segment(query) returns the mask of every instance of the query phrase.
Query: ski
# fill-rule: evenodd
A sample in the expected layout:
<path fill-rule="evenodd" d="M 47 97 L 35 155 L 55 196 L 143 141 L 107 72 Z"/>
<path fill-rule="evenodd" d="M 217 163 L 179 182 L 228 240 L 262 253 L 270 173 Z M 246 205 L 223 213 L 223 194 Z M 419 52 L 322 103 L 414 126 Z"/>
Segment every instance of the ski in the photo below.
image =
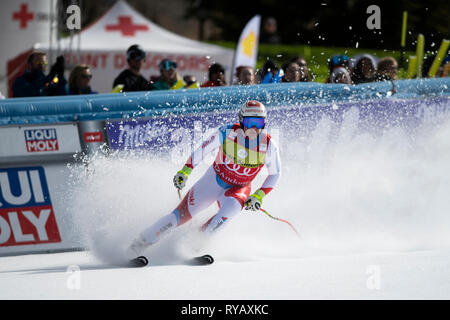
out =
<path fill-rule="evenodd" d="M 147 265 L 148 263 L 148 259 L 144 256 L 140 256 L 136 258 L 129 261 L 129 265 L 132 267 L 143 267 Z"/>
<path fill-rule="evenodd" d="M 199 256 L 188 260 L 187 263 L 187 264 L 192 265 L 209 265 L 214 263 L 214 258 L 210 255 L 206 254 L 206 255 Z"/>
<path fill-rule="evenodd" d="M 205 254 L 207 255 L 204 255 L 192 258 L 185 261 L 186 265 L 208 265 L 214 263 L 214 259 L 211 255 Z M 129 261 L 129 266 L 132 267 L 144 267 L 148 265 L 148 259 L 144 256 L 140 256 L 136 258 Z"/>

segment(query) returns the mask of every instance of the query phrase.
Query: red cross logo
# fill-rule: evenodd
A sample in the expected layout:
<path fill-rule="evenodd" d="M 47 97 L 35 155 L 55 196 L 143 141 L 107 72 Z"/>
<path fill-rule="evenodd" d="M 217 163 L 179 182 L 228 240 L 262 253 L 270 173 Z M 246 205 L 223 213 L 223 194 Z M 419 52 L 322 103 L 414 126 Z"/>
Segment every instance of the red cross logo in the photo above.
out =
<path fill-rule="evenodd" d="M 20 11 L 18 12 L 13 12 L 13 20 L 20 20 L 20 28 L 23 29 L 27 28 L 28 19 L 29 20 L 33 20 L 34 18 L 34 14 L 30 12 L 27 11 L 28 7 L 28 5 L 26 4 L 21 4 L 20 7 Z"/>
<path fill-rule="evenodd" d="M 120 31 L 122 34 L 122 36 L 134 36 L 136 31 L 148 31 L 149 27 L 148 26 L 143 24 L 139 25 L 133 23 L 131 16 L 120 16 L 119 15 L 118 20 L 119 21 L 117 25 L 106 25 L 105 27 L 106 31 Z"/>

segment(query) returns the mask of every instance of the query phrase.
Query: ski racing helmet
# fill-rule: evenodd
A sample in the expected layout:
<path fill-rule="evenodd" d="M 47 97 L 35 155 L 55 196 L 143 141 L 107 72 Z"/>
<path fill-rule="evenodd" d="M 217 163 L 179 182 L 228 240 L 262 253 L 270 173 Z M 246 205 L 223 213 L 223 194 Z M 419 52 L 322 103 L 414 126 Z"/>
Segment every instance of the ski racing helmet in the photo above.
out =
<path fill-rule="evenodd" d="M 239 121 L 241 125 L 241 127 L 245 127 L 249 128 L 253 126 L 251 125 L 249 126 L 244 123 L 245 118 L 257 120 L 256 118 L 262 119 L 262 125 L 257 125 L 255 126 L 259 129 L 264 128 L 265 124 L 264 123 L 267 115 L 265 106 L 261 102 L 254 100 L 249 100 L 244 103 L 241 107 L 240 111 L 239 112 Z"/>

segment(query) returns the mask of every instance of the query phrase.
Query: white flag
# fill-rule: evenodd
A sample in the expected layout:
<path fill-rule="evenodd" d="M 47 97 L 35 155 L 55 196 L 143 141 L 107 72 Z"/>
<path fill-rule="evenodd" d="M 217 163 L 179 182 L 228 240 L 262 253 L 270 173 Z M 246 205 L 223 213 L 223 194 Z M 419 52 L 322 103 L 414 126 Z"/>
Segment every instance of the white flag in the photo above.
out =
<path fill-rule="evenodd" d="M 235 55 L 234 70 L 239 66 L 249 66 L 254 68 L 256 64 L 258 50 L 259 34 L 260 27 L 261 17 L 260 15 L 256 15 L 249 21 L 242 32 L 240 37 Z"/>

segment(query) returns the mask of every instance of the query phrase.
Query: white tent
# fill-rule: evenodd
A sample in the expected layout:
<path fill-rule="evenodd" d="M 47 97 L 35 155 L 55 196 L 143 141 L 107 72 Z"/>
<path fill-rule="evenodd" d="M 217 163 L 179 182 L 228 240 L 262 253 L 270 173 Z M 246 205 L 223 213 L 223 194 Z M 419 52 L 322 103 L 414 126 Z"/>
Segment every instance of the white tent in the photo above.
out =
<path fill-rule="evenodd" d="M 48 43 L 36 44 L 35 48 L 52 53 L 53 58 L 60 53 L 64 54 L 68 68 L 79 63 L 84 63 L 90 65 L 93 75 L 91 85 L 94 90 L 104 94 L 112 90 L 112 84 L 115 78 L 123 69 L 127 68 L 126 51 L 132 44 L 138 44 L 148 53 L 142 72 L 143 76 L 147 78 L 153 75 L 159 76 L 159 62 L 166 57 L 175 61 L 178 66 L 178 71 L 181 76 L 189 74 L 196 76 L 198 81 L 202 82 L 207 80 L 207 73 L 209 65 L 216 62 L 222 64 L 226 71 L 226 76 L 230 78 L 234 54 L 234 50 L 224 48 L 189 39 L 175 34 L 160 27 L 138 13 L 123 0 L 120 0 L 95 22 L 71 38 L 67 38 L 60 41 L 57 48 L 52 49 Z"/>

